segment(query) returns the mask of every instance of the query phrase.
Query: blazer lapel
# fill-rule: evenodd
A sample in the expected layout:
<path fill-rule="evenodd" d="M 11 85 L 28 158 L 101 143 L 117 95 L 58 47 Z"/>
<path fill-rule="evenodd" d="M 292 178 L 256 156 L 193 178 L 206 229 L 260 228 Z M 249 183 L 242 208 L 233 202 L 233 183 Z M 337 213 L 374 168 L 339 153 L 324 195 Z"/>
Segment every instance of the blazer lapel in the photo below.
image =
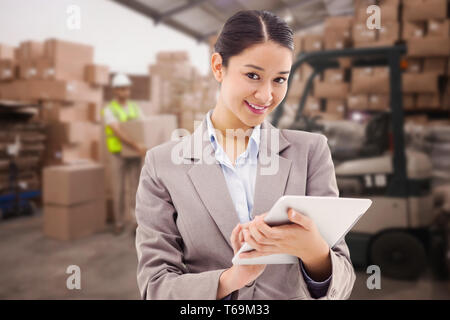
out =
<path fill-rule="evenodd" d="M 193 134 L 187 137 L 183 149 L 183 158 L 194 161 L 194 165 L 189 169 L 188 174 L 199 196 L 227 242 L 231 248 L 230 235 L 235 226 L 240 222 L 226 183 L 220 164 L 215 161 L 214 150 L 210 142 L 207 132 L 206 117 L 195 130 Z M 251 214 L 252 218 L 269 210 L 279 197 L 283 196 L 289 174 L 292 161 L 280 156 L 280 152 L 289 146 L 289 142 L 282 136 L 281 131 L 272 126 L 268 121 L 264 121 L 261 126 L 260 144 L 255 185 L 254 204 Z"/>
<path fill-rule="evenodd" d="M 201 124 L 197 128 L 187 141 L 185 157 L 197 161 L 188 172 L 188 174 L 199 196 L 224 237 L 232 249 L 230 238 L 233 228 L 240 222 L 226 183 L 226 181 L 219 163 L 213 162 L 214 156 L 214 151 L 208 137 L 207 132 L 206 117 Z"/>
<path fill-rule="evenodd" d="M 288 147 L 291 144 L 285 139 L 280 130 L 276 128 L 266 120 L 261 124 L 261 135 L 256 177 L 255 186 L 254 203 L 251 215 L 252 218 L 263 213 L 268 212 L 273 205 L 280 197 L 284 195 L 287 182 L 292 162 L 292 160 L 280 156 L 279 153 Z"/>

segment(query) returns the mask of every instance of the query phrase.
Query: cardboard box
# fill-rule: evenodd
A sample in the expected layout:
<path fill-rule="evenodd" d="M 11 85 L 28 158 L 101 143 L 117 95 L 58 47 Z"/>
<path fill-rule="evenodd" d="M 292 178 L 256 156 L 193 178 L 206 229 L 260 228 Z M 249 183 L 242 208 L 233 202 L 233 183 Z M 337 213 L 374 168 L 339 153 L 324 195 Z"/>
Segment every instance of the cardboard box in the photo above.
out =
<path fill-rule="evenodd" d="M 361 42 L 363 43 L 376 41 L 377 39 L 377 30 L 375 29 L 372 30 L 367 27 L 366 23 L 357 23 L 353 25 L 352 34 L 354 43 L 355 42 Z"/>
<path fill-rule="evenodd" d="M 392 21 L 391 22 L 387 21 L 388 22 L 383 22 L 382 27 L 379 31 L 378 40 L 383 41 L 388 41 L 395 42 L 399 40 L 400 34 L 400 25 L 398 22 Z"/>
<path fill-rule="evenodd" d="M 428 21 L 427 36 L 434 36 L 442 38 L 449 38 L 450 36 L 450 19 L 445 19 L 447 20 L 432 20 Z"/>
<path fill-rule="evenodd" d="M 403 87 L 402 89 L 403 93 L 436 93 L 439 91 L 438 84 L 438 74 L 433 72 L 429 73 L 402 73 L 402 81 Z"/>
<path fill-rule="evenodd" d="M 298 98 L 298 99 L 302 96 L 306 85 L 306 81 L 302 81 L 298 79 L 292 79 L 292 80 L 289 86 L 288 95 L 291 98 Z"/>
<path fill-rule="evenodd" d="M 418 94 L 417 97 L 417 103 L 416 107 L 419 109 L 437 109 L 441 107 L 441 102 L 440 95 L 436 93 L 434 94 Z"/>
<path fill-rule="evenodd" d="M 103 165 L 91 163 L 83 163 L 85 164 L 72 165 L 52 166 L 44 168 L 43 173 L 43 204 L 63 205 L 67 206 L 90 202 L 98 200 L 105 199 L 105 195 L 104 176 L 105 174 Z"/>
<path fill-rule="evenodd" d="M 342 49 L 350 47 L 350 38 L 345 36 L 343 33 L 331 32 L 329 32 L 324 34 L 324 48 L 327 50 L 331 50 Z"/>
<path fill-rule="evenodd" d="M 384 25 L 386 23 L 393 22 L 397 22 L 399 19 L 400 14 L 399 16 L 400 10 L 399 1 L 394 1 L 390 0 L 392 1 L 385 1 L 381 3 L 378 4 L 380 8 L 382 24 Z"/>
<path fill-rule="evenodd" d="M 424 60 L 420 58 L 407 58 L 406 61 L 406 71 L 409 72 L 413 72 L 418 73 L 423 71 L 423 64 Z"/>
<path fill-rule="evenodd" d="M 19 62 L 19 68 L 18 66 L 19 74 L 19 78 L 22 79 L 26 80 L 33 79 L 37 79 L 38 77 L 38 73 L 37 69 L 36 62 L 35 62 L 31 60 L 24 60 Z"/>
<path fill-rule="evenodd" d="M 175 115 L 161 114 L 162 115 L 149 116 L 145 119 L 125 122 L 120 124 L 121 129 L 132 139 L 138 143 L 144 145 L 149 149 L 165 142 L 170 141 L 173 131 L 177 129 L 177 119 Z M 134 150 L 123 143 L 121 155 L 123 157 L 141 157 Z"/>
<path fill-rule="evenodd" d="M 405 40 L 409 40 L 415 38 L 423 38 L 426 34 L 426 23 L 424 22 L 419 22 L 403 21 L 402 30 L 402 39 Z"/>
<path fill-rule="evenodd" d="M 295 56 L 304 51 L 303 44 L 303 37 L 298 35 L 294 34 L 294 56 Z"/>
<path fill-rule="evenodd" d="M 50 39 L 44 42 L 45 57 L 48 59 L 51 71 L 47 72 L 52 75 L 52 79 L 59 80 L 73 80 L 84 81 L 85 66 L 93 63 L 94 51 L 93 46 L 54 39 Z"/>
<path fill-rule="evenodd" d="M 348 109 L 355 110 L 367 110 L 369 106 L 368 95 L 364 94 L 350 94 L 347 99 L 347 103 Z"/>
<path fill-rule="evenodd" d="M 426 72 L 435 72 L 441 75 L 445 75 L 447 70 L 447 65 L 448 59 L 444 58 L 425 58 L 424 61 L 424 66 L 423 71 Z"/>
<path fill-rule="evenodd" d="M 387 94 L 390 92 L 389 71 L 387 67 L 368 67 L 364 68 L 352 68 L 352 93 L 357 94 Z"/>
<path fill-rule="evenodd" d="M 344 99 L 328 99 L 326 102 L 326 112 L 328 113 L 332 113 L 337 114 L 343 117 L 344 118 L 346 114 L 346 100 Z"/>
<path fill-rule="evenodd" d="M 308 96 L 304 106 L 303 114 L 311 116 L 321 113 L 321 105 L 319 99 L 318 99 L 314 97 Z"/>
<path fill-rule="evenodd" d="M 345 70 L 343 69 L 326 69 L 324 73 L 324 81 L 328 83 L 340 83 L 345 81 Z"/>
<path fill-rule="evenodd" d="M 15 60 L 9 59 L 3 59 L 1 60 L 0 61 L 0 81 L 7 81 L 12 80 L 16 78 L 16 65 Z"/>
<path fill-rule="evenodd" d="M 51 101 L 44 104 L 42 109 L 42 115 L 41 119 L 47 122 L 86 122 L 91 121 L 90 114 L 90 104 L 86 103 L 77 103 L 69 105 Z"/>
<path fill-rule="evenodd" d="M 100 65 L 90 64 L 85 66 L 85 80 L 92 85 L 99 86 L 105 86 L 109 84 L 109 70 L 108 66 Z"/>
<path fill-rule="evenodd" d="M 402 98 L 403 104 L 403 109 L 406 110 L 411 110 L 415 109 L 416 105 L 416 95 L 412 94 L 403 94 Z"/>
<path fill-rule="evenodd" d="M 314 97 L 318 98 L 335 99 L 345 99 L 349 93 L 350 87 L 349 83 L 342 82 L 340 83 L 333 83 L 319 82 L 314 84 Z"/>
<path fill-rule="evenodd" d="M 305 35 L 304 38 L 303 42 L 304 46 L 304 50 L 305 52 L 309 52 L 318 51 L 323 49 L 323 42 L 324 40 L 322 35 L 314 35 L 310 34 L 312 35 Z"/>
<path fill-rule="evenodd" d="M 407 41 L 408 50 L 407 55 L 411 57 L 448 57 L 450 54 L 450 38 L 424 37 L 426 38 L 421 38 L 411 39 Z"/>
<path fill-rule="evenodd" d="M 104 229 L 106 225 L 106 202 L 105 198 L 101 198 L 71 206 L 55 205 L 46 204 L 44 207 L 43 220 L 43 234 L 49 237 L 60 240 L 71 240 L 87 236 Z"/>
<path fill-rule="evenodd" d="M 373 94 L 369 96 L 369 109 L 372 110 L 383 111 L 387 111 L 390 109 L 389 100 L 390 102 L 389 95 L 385 95 Z"/>
<path fill-rule="evenodd" d="M 345 37 L 349 38 L 351 34 L 350 35 L 351 28 L 354 22 L 354 17 L 352 16 L 332 16 L 326 18 L 324 24 L 325 34 L 329 32 L 334 32 L 342 34 Z"/>
<path fill-rule="evenodd" d="M 52 100 L 72 102 L 92 102 L 97 103 L 103 99 L 103 92 L 101 88 L 92 88 L 87 83 L 79 81 L 46 80 L 41 80 L 35 79 L 33 80 L 25 81 L 26 90 L 28 91 L 28 96 L 34 100 Z"/>
<path fill-rule="evenodd" d="M 92 163 L 95 159 L 96 154 L 92 154 L 92 149 L 91 147 L 92 141 L 86 141 L 82 143 L 74 144 L 57 144 L 51 140 L 46 148 L 46 151 L 44 161 L 44 166 L 65 165 L 70 165 L 86 163 Z"/>
<path fill-rule="evenodd" d="M 410 21 L 423 21 L 433 19 L 445 19 L 447 16 L 447 0 L 408 0 L 403 2 L 403 19 Z"/>
<path fill-rule="evenodd" d="M 20 43 L 20 45 L 18 49 L 18 56 L 19 64 L 20 64 L 25 61 L 29 61 L 34 62 L 38 59 L 43 57 L 44 53 L 44 45 L 42 42 L 34 41 L 25 41 Z"/>
<path fill-rule="evenodd" d="M 0 44 L 0 59 L 2 59 L 15 60 L 14 51 L 14 47 L 3 44 Z"/>

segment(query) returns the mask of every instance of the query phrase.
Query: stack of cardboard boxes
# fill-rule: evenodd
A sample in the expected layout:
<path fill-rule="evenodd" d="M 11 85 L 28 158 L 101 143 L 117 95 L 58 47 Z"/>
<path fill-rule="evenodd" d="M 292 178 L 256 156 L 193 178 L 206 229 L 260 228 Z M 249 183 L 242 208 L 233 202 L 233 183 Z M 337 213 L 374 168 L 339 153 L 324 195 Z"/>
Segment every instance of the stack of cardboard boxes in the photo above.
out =
<path fill-rule="evenodd" d="M 1 119 L 0 124 L 0 195 L 13 192 L 12 188 L 16 187 L 21 191 L 33 191 L 41 189 L 41 176 L 42 160 L 45 148 L 45 127 L 41 122 L 27 121 L 14 121 Z M 15 157 L 8 152 L 8 148 L 17 144 L 20 148 L 19 154 Z M 17 176 L 13 178 L 13 170 L 17 170 Z M 15 165 L 16 169 L 12 169 L 11 165 Z"/>
<path fill-rule="evenodd" d="M 67 163 L 80 159 L 100 160 L 99 143 L 101 135 L 100 121 L 100 109 L 103 103 L 103 86 L 108 84 L 109 69 L 105 66 L 93 64 L 94 50 L 92 46 L 53 39 L 49 39 L 43 42 L 33 41 L 23 41 L 16 49 L 0 44 L 0 99 L 26 101 L 42 104 L 41 119 L 48 124 L 48 140 L 45 164 Z"/>
<path fill-rule="evenodd" d="M 50 166 L 44 169 L 43 174 L 43 194 L 44 212 L 43 231 L 46 236 L 60 240 L 70 240 L 89 235 L 95 232 L 101 231 L 105 228 L 106 220 L 104 174 L 105 176 L 103 165 L 92 163 L 86 163 L 84 164 L 75 164 L 68 166 L 63 165 L 59 166 Z"/>
<path fill-rule="evenodd" d="M 188 53 L 184 51 L 174 51 L 172 52 L 158 52 L 156 63 L 149 66 L 150 82 L 150 97 L 153 108 L 159 110 L 160 113 L 173 114 L 177 116 L 178 120 L 178 127 L 186 129 L 192 132 L 194 128 L 194 121 L 202 119 L 207 111 L 214 107 L 217 88 L 217 82 L 210 76 L 202 76 L 198 72 L 191 64 L 189 58 Z"/>
<path fill-rule="evenodd" d="M 404 110 L 417 110 L 425 112 L 436 110 L 450 110 L 449 58 L 450 54 L 450 21 L 448 15 L 448 0 L 443 0 L 356 0 L 354 16 L 346 16 L 330 17 L 325 20 L 323 34 L 294 35 L 296 54 L 306 52 L 357 47 L 390 46 L 404 41 L 409 49 L 403 63 L 404 73 L 402 78 L 403 106 Z M 367 110 L 380 111 L 389 109 L 389 69 L 385 67 L 352 68 L 351 63 L 342 58 L 340 69 L 328 70 L 315 78 L 311 94 L 307 97 L 304 113 L 312 115 L 320 115 L 325 118 L 345 118 L 353 110 Z M 289 89 L 284 116 L 295 114 L 299 101 L 312 70 L 309 66 L 304 64 L 294 75 Z M 367 22 L 377 22 L 369 17 L 375 12 L 370 10 L 370 5 L 377 5 L 381 14 L 381 29 L 368 29 Z"/>

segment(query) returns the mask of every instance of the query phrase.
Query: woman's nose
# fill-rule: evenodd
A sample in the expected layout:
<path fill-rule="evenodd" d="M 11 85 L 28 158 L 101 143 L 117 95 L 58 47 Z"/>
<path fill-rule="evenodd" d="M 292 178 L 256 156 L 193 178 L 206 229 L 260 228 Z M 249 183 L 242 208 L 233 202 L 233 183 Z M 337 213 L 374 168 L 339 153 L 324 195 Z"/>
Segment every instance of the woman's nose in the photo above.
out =
<path fill-rule="evenodd" d="M 258 89 L 255 94 L 255 97 L 260 104 L 264 106 L 266 106 L 272 103 L 273 98 L 272 96 L 273 92 L 272 91 L 272 87 L 270 83 L 265 83 L 267 84 L 262 84 Z"/>

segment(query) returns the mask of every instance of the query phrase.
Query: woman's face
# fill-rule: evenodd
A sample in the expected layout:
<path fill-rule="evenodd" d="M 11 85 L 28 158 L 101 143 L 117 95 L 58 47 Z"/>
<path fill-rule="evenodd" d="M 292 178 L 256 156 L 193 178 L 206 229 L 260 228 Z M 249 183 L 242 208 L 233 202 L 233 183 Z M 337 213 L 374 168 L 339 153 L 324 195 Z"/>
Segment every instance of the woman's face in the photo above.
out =
<path fill-rule="evenodd" d="M 222 68 L 223 72 L 220 94 L 221 104 L 228 109 L 245 125 L 249 127 L 253 127 L 263 122 L 266 116 L 276 108 L 284 98 L 287 91 L 287 81 L 292 64 L 293 54 L 291 50 L 271 41 L 251 46 L 238 55 L 231 57 L 226 68 Z"/>

